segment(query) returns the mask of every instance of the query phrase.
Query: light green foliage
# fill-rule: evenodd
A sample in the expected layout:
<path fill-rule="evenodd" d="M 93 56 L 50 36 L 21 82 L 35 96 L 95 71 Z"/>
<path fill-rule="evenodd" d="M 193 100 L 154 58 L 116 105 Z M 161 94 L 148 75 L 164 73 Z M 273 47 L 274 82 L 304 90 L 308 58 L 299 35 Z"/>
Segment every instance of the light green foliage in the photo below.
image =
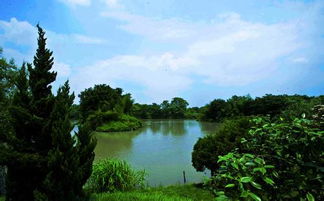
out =
<path fill-rule="evenodd" d="M 267 165 L 263 159 L 251 154 L 240 154 L 231 152 L 223 156 L 219 156 L 218 162 L 220 166 L 219 170 L 217 172 L 216 176 L 212 177 L 206 184 L 213 189 L 218 189 L 215 192 L 217 199 L 215 200 L 256 200 L 258 201 L 269 196 L 266 193 L 267 188 L 275 184 L 272 178 L 273 176 L 272 169 L 275 167 L 271 165 Z"/>
<path fill-rule="evenodd" d="M 145 171 L 139 171 L 133 170 L 129 164 L 124 161 L 116 159 L 103 159 L 96 162 L 93 166 L 93 170 L 92 174 L 88 180 L 87 187 L 90 191 L 98 193 L 103 192 L 107 192 L 126 191 L 133 190 L 139 188 L 144 188 L 145 175 L 146 175 Z"/>

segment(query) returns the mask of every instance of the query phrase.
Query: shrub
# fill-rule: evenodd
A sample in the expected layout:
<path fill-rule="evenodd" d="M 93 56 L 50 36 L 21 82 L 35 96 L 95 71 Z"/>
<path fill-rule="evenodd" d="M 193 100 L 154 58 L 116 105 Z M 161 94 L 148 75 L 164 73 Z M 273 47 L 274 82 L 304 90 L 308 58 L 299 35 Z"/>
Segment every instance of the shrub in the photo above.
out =
<path fill-rule="evenodd" d="M 229 120 L 225 120 L 220 126 L 216 133 L 212 135 L 208 135 L 204 137 L 199 139 L 194 146 L 192 154 L 192 163 L 194 167 L 197 171 L 204 171 L 206 167 L 207 169 L 211 170 L 212 174 L 216 171 L 218 167 L 217 160 L 218 156 L 226 154 L 231 151 L 235 148 L 241 148 L 241 138 L 248 136 L 248 131 L 254 123 L 250 121 L 251 117 L 240 117 L 238 118 Z"/>
<path fill-rule="evenodd" d="M 314 195 L 319 200 L 324 194 L 321 190 L 324 185 L 323 178 L 324 162 L 323 158 L 324 154 L 323 148 L 324 146 L 324 131 L 316 127 L 315 126 L 315 122 L 307 119 L 296 119 L 290 122 L 285 122 L 281 120 L 278 122 L 272 122 L 266 118 L 256 118 L 254 121 L 256 126 L 251 129 L 249 133 L 249 137 L 245 140 L 243 140 L 245 151 L 255 154 L 261 155 L 265 160 L 268 163 L 275 165 L 279 177 L 276 183 L 278 188 L 276 192 L 278 196 L 276 199 L 295 200 L 298 198 L 305 198 L 310 195 Z"/>
<path fill-rule="evenodd" d="M 253 200 L 295 200 L 322 200 L 324 194 L 322 190 L 324 185 L 323 179 L 324 161 L 324 153 L 323 149 L 324 145 L 323 131 L 315 121 L 304 119 L 296 119 L 290 122 L 285 121 L 282 119 L 276 122 L 270 121 L 269 118 L 253 118 L 254 126 L 250 129 L 249 134 L 245 138 L 241 138 L 242 144 L 238 154 L 230 153 L 220 158 L 218 161 L 221 165 L 217 172 L 217 175 L 208 182 L 209 186 L 216 191 L 219 200 L 232 199 Z M 265 165 L 270 164 L 274 166 Z M 269 175 L 269 168 L 271 173 Z"/>
<path fill-rule="evenodd" d="M 141 121 L 134 117 L 128 115 L 122 114 L 121 114 L 118 119 L 117 121 L 110 121 L 107 123 L 102 124 L 101 126 L 97 127 L 96 131 L 101 132 L 110 132 L 125 131 L 129 131 L 137 129 L 141 127 L 142 125 Z"/>
<path fill-rule="evenodd" d="M 90 191 L 98 193 L 105 192 L 126 191 L 144 187 L 145 175 L 146 175 L 145 171 L 136 171 L 131 168 L 129 164 L 124 161 L 115 159 L 103 159 L 96 162 L 93 166 L 93 171 L 88 181 L 87 187 Z"/>
<path fill-rule="evenodd" d="M 110 121 L 114 121 L 118 120 L 120 115 L 116 112 L 109 111 L 105 112 L 99 110 L 88 116 L 87 120 L 90 124 L 93 130 L 94 130 L 99 126 L 100 126 L 105 123 Z"/>
<path fill-rule="evenodd" d="M 253 200 L 270 199 L 271 194 L 267 194 L 268 189 L 275 184 L 271 177 L 277 173 L 272 171 L 274 166 L 270 165 L 266 165 L 263 159 L 251 154 L 240 154 L 231 152 L 223 156 L 219 156 L 219 160 L 217 162 L 221 165 L 217 172 L 216 176 L 212 177 L 206 184 L 214 189 L 216 196 L 216 200 L 229 200 L 229 198 L 235 200 Z"/>

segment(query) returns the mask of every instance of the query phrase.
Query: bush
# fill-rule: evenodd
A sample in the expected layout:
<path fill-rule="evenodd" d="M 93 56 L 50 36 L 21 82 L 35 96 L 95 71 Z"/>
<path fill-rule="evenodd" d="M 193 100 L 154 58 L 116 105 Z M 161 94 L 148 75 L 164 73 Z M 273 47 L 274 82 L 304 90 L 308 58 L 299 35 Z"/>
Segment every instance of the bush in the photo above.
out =
<path fill-rule="evenodd" d="M 278 179 L 276 183 L 277 187 L 276 194 L 279 196 L 275 199 L 295 200 L 298 198 L 305 198 L 312 193 L 317 199 L 319 199 L 324 196 L 322 189 L 324 185 L 323 179 L 324 161 L 323 159 L 324 153 L 323 149 L 324 145 L 324 131 L 316 127 L 314 121 L 303 119 L 296 119 L 290 122 L 285 122 L 281 120 L 277 122 L 272 122 L 266 118 L 258 118 L 254 119 L 256 126 L 251 129 L 249 133 L 249 137 L 244 142 L 244 147 L 245 151 L 262 156 L 266 162 L 274 165 L 278 174 Z"/>
<path fill-rule="evenodd" d="M 146 175 L 145 171 L 136 171 L 131 168 L 129 164 L 124 161 L 115 159 L 103 159 L 96 162 L 93 166 L 93 170 L 92 174 L 89 179 L 87 184 L 87 188 L 91 191 L 97 193 L 105 192 L 126 191 L 144 187 L 145 175 Z"/>
<path fill-rule="evenodd" d="M 275 184 L 271 177 L 277 175 L 276 172 L 272 172 L 274 166 L 270 165 L 266 165 L 263 159 L 251 154 L 241 154 L 231 152 L 223 156 L 219 156 L 219 160 L 217 162 L 221 165 L 217 172 L 216 176 L 212 177 L 206 184 L 214 189 L 215 188 L 216 200 L 227 200 L 230 198 L 234 200 L 253 200 L 270 199 L 271 194 L 266 193 L 268 189 Z"/>
<path fill-rule="evenodd" d="M 119 114 L 116 112 L 109 111 L 105 112 L 103 112 L 99 110 L 88 116 L 87 120 L 90 124 L 93 130 L 94 130 L 99 126 L 100 126 L 105 123 L 111 121 L 115 121 L 119 119 L 120 114 Z"/>
<path fill-rule="evenodd" d="M 220 126 L 216 133 L 212 135 L 208 135 L 204 137 L 199 139 L 194 146 L 192 154 L 192 163 L 194 167 L 197 171 L 204 171 L 207 167 L 207 169 L 211 170 L 212 174 L 216 171 L 219 166 L 217 163 L 218 156 L 224 155 L 236 148 L 241 148 L 241 138 L 248 136 L 248 131 L 254 123 L 250 121 L 251 117 L 240 117 L 238 118 L 229 120 L 225 120 Z"/>
<path fill-rule="evenodd" d="M 98 127 L 97 127 L 96 131 L 101 132 L 108 132 L 127 131 L 131 131 L 140 128 L 142 125 L 141 121 L 134 117 L 127 115 L 123 114 L 119 116 L 117 120 L 113 121 L 109 121 L 108 123 L 104 123 L 104 124 Z"/>
<path fill-rule="evenodd" d="M 322 200 L 324 194 L 322 190 L 324 185 L 323 179 L 324 161 L 324 153 L 323 149 L 324 145 L 324 132 L 315 121 L 304 119 L 296 119 L 290 122 L 285 121 L 282 119 L 277 122 L 270 121 L 269 118 L 253 118 L 254 125 L 245 138 L 241 138 L 242 143 L 241 148 L 236 150 L 238 154 L 229 153 L 219 159 L 221 165 L 217 172 L 218 174 L 208 183 L 210 187 L 216 191 L 219 200 L 234 199 L 253 200 L 280 200 Z M 269 175 L 269 170 L 270 168 L 271 174 Z M 265 165 L 270 164 L 274 166 Z"/>

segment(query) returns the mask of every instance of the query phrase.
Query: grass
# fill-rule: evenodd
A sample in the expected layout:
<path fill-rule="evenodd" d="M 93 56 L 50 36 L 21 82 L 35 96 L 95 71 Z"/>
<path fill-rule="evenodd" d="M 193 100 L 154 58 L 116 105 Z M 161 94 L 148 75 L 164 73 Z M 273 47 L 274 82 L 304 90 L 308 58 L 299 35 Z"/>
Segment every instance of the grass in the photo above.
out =
<path fill-rule="evenodd" d="M 119 119 L 114 121 L 110 121 L 98 127 L 97 127 L 96 131 L 99 132 L 115 132 L 126 131 L 130 131 L 135 130 L 141 127 L 142 125 L 141 121 L 134 117 L 128 115 L 122 114 L 117 118 Z"/>
<path fill-rule="evenodd" d="M 119 193 L 114 193 L 108 194 L 110 193 L 100 194 L 96 195 L 91 198 L 91 201 L 193 201 L 190 199 L 184 198 L 177 196 L 169 196 L 162 193 L 156 192 L 152 193 L 134 192 L 123 192 L 125 193 L 117 192 Z"/>
<path fill-rule="evenodd" d="M 134 191 L 128 192 L 121 192 L 109 193 L 95 194 L 92 196 L 91 201 L 115 201 L 119 200 L 128 201 L 182 201 L 211 201 L 215 200 L 215 199 L 211 192 L 200 187 L 196 185 L 173 185 L 175 186 L 160 187 L 148 188 L 141 190 Z"/>
<path fill-rule="evenodd" d="M 96 193 L 105 192 L 128 191 L 140 188 L 144 188 L 145 175 L 146 175 L 145 171 L 139 171 L 133 170 L 129 164 L 125 161 L 117 159 L 104 159 L 94 162 L 92 175 L 90 177 L 87 184 L 89 190 Z"/>
<path fill-rule="evenodd" d="M 92 194 L 90 201 L 214 201 L 215 199 L 211 192 L 202 188 L 197 185 L 175 185 L 173 186 L 162 187 L 146 188 L 146 189 L 127 192 L 102 193 L 98 194 Z M 0 197 L 0 201 L 4 201 L 4 197 Z"/>

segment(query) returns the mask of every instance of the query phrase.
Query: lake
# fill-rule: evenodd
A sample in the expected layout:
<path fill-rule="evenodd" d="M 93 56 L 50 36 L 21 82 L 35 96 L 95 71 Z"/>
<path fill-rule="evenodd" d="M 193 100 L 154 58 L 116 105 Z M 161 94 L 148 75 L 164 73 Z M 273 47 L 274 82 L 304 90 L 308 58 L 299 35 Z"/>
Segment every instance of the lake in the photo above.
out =
<path fill-rule="evenodd" d="M 97 142 L 97 146 L 95 150 L 96 156 L 95 160 L 108 157 L 112 157 L 122 159 L 129 163 L 136 169 L 144 169 L 148 174 L 147 181 L 150 186 L 166 185 L 183 183 L 183 170 L 186 174 L 187 182 L 201 182 L 204 176 L 209 176 L 209 172 L 202 173 L 195 171 L 191 164 L 191 154 L 194 145 L 198 138 L 215 131 L 217 125 L 213 123 L 201 122 L 193 120 L 145 120 L 143 128 L 135 131 L 129 132 L 101 133 L 96 133 Z"/>

